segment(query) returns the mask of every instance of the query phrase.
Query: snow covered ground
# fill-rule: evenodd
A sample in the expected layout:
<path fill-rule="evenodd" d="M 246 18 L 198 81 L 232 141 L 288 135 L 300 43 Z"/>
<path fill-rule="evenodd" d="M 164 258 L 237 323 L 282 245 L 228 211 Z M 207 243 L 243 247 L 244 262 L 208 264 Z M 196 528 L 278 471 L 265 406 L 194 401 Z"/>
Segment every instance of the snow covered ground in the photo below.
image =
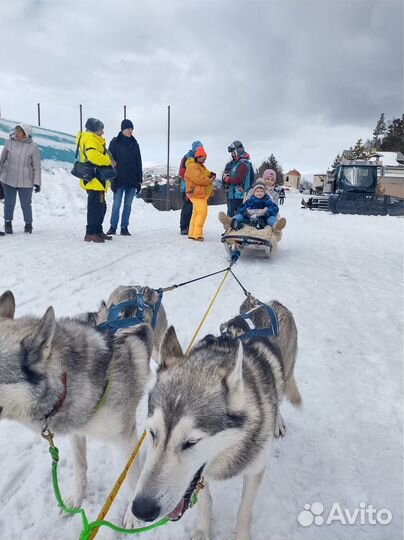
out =
<path fill-rule="evenodd" d="M 270 259 L 241 257 L 234 270 L 240 281 L 260 300 L 278 299 L 294 313 L 299 331 L 299 355 L 295 374 L 305 404 L 301 412 L 285 404 L 282 412 L 288 429 L 286 438 L 276 442 L 254 511 L 253 540 L 305 539 L 337 540 L 346 539 L 399 540 L 402 536 L 402 380 L 402 336 L 403 222 L 401 218 L 333 215 L 300 209 L 300 194 L 289 194 L 281 213 L 289 220 L 277 255 Z M 58 317 L 94 309 L 118 284 L 147 284 L 153 287 L 163 287 L 223 268 L 228 264 L 225 251 L 219 240 L 221 228 L 216 215 L 222 207 L 210 207 L 204 243 L 195 243 L 179 235 L 179 212 L 160 213 L 139 199 L 135 202 L 131 227 L 132 237 L 118 237 L 102 246 L 83 242 L 85 219 L 85 195 L 71 176 L 61 169 L 44 175 L 42 192 L 34 195 L 34 234 L 24 235 L 21 214 L 17 211 L 13 236 L 0 237 L 0 292 L 11 288 L 17 299 L 17 316 L 32 313 L 39 316 L 52 304 Z M 0 540 L 78 539 L 81 528 L 80 517 L 61 518 L 53 496 L 47 445 L 39 435 L 9 421 L 0 422 Z M 170 323 L 175 325 L 183 346 L 187 346 L 222 277 L 216 276 L 165 294 L 164 301 Z M 94 520 L 122 466 L 108 446 L 91 441 L 89 445 L 89 490 L 84 505 L 89 518 Z M 215 540 L 231 539 L 241 484 L 240 478 L 213 486 Z M 235 281 L 229 277 L 200 335 L 218 332 L 220 323 L 236 313 L 244 295 Z M 196 509 L 188 511 L 182 520 L 147 535 L 143 538 L 180 540 L 189 538 Z M 364 515 L 363 505 L 392 512 L 390 524 L 371 524 L 359 514 L 354 525 L 344 524 L 345 508 L 352 514 L 358 509 Z M 55 440 L 61 451 L 60 481 L 62 494 L 68 492 L 72 476 L 70 448 L 65 439 Z M 124 488 L 108 517 L 118 523 L 124 512 L 126 492 Z M 317 502 L 324 506 L 317 523 L 304 527 L 315 518 L 304 506 Z M 324 524 L 334 503 L 341 508 L 340 519 Z M 98 539 L 118 538 L 108 530 L 99 531 Z M 145 413 L 144 405 L 138 419 L 142 425 Z M 388 522 L 389 513 L 378 514 Z"/>

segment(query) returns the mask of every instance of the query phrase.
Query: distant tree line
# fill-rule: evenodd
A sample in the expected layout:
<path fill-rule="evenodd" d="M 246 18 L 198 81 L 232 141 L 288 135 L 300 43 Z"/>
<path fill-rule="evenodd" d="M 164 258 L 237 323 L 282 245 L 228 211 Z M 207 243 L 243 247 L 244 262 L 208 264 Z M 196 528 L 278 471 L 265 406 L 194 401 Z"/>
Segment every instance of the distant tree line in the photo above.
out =
<path fill-rule="evenodd" d="M 367 139 L 365 143 L 362 139 L 358 139 L 354 146 L 349 148 L 349 155 L 350 159 L 367 159 L 373 154 L 378 151 L 383 151 L 400 152 L 404 154 L 404 114 L 399 118 L 394 118 L 390 121 L 386 122 L 384 113 L 381 114 L 373 131 L 373 135 L 372 139 Z M 330 168 L 334 170 L 341 161 L 342 157 L 339 153 Z"/>

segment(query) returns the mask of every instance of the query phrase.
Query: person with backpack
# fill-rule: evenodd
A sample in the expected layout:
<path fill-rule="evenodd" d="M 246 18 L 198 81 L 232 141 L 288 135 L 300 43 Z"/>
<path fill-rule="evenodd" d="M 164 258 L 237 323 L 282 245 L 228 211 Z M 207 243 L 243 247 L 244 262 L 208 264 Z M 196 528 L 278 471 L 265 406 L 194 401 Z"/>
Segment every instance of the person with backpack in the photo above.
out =
<path fill-rule="evenodd" d="M 195 151 L 200 147 L 204 147 L 201 141 L 196 140 L 192 143 L 191 148 L 183 157 L 181 160 L 179 170 L 179 175 L 181 179 L 181 186 L 182 206 L 180 218 L 180 235 L 188 235 L 189 230 L 189 226 L 191 219 L 193 209 L 191 201 L 186 193 L 186 182 L 185 180 L 186 164 L 189 159 L 193 159 L 195 156 Z"/>
<path fill-rule="evenodd" d="M 253 167 L 251 163 L 249 154 L 245 150 L 243 145 L 240 141 L 236 140 L 228 148 L 228 152 L 231 154 L 232 160 L 226 164 L 222 179 L 224 185 L 227 191 L 227 205 L 228 209 L 227 213 L 229 217 L 233 217 L 238 209 L 243 203 L 244 195 L 250 188 L 254 182 L 255 178 Z"/>
<path fill-rule="evenodd" d="M 114 194 L 110 222 L 110 228 L 107 233 L 109 235 L 115 235 L 118 227 L 119 217 L 122 200 L 124 200 L 121 218 L 121 225 L 120 234 L 124 236 L 129 236 L 131 235 L 128 229 L 133 199 L 141 190 L 142 178 L 142 160 L 139 145 L 133 134 L 134 124 L 128 119 L 124 119 L 121 123 L 121 130 L 119 134 L 110 141 L 109 150 L 116 164 L 117 172 L 117 177 L 112 181 L 111 188 Z"/>
<path fill-rule="evenodd" d="M 283 205 L 286 197 L 284 188 L 281 188 L 279 192 L 279 205 Z"/>

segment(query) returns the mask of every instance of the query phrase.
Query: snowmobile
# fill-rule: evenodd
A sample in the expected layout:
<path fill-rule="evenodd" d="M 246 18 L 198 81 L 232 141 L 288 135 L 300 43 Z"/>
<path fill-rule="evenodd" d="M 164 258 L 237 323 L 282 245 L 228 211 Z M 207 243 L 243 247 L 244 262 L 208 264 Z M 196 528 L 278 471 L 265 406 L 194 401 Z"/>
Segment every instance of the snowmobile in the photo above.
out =
<path fill-rule="evenodd" d="M 364 160 L 343 160 L 333 173 L 327 175 L 327 180 L 324 187 L 323 195 L 313 196 L 306 200 L 302 199 L 302 207 L 312 210 L 328 210 L 334 213 L 366 215 L 390 215 L 397 216 L 404 215 L 404 201 L 399 199 L 377 193 L 377 163 Z"/>
<path fill-rule="evenodd" d="M 224 227 L 224 232 L 222 235 L 221 240 L 227 252 L 232 260 L 238 258 L 242 249 L 246 249 L 252 252 L 263 253 L 265 258 L 269 258 L 282 237 L 282 230 L 286 224 L 285 218 L 281 218 L 273 228 L 269 226 L 259 229 L 250 225 L 244 225 L 240 230 L 233 230 L 231 227 L 231 218 L 221 211 L 217 217 Z"/>

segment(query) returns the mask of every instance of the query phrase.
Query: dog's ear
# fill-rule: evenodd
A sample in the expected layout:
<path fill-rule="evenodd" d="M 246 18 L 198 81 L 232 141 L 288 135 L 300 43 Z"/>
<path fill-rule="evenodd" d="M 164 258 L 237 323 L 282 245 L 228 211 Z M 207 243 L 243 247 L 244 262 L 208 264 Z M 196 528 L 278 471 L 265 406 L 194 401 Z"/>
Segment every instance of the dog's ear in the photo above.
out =
<path fill-rule="evenodd" d="M 229 412 L 235 413 L 244 407 L 244 402 L 245 400 L 244 395 L 243 372 L 243 356 L 244 354 L 242 342 L 240 340 L 239 343 L 236 359 L 236 363 L 234 368 L 228 376 L 226 380 L 226 384 L 228 392 L 228 404 Z"/>
<path fill-rule="evenodd" d="M 146 323 L 142 323 L 137 325 L 124 328 L 120 329 L 115 335 L 115 340 L 119 341 L 129 335 L 131 336 L 135 336 L 141 341 L 142 345 L 146 348 L 148 360 L 150 360 L 153 348 L 154 339 L 154 335 L 152 327 Z"/>
<path fill-rule="evenodd" d="M 100 306 L 97 313 L 96 314 L 96 325 L 100 324 L 107 321 L 108 319 L 108 311 L 106 303 L 103 299 L 100 304 Z"/>
<path fill-rule="evenodd" d="M 15 299 L 13 293 L 9 290 L 5 292 L 0 296 L 0 318 L 6 318 L 13 319 L 15 312 Z"/>
<path fill-rule="evenodd" d="M 55 314 L 53 308 L 49 307 L 40 321 L 33 333 L 22 340 L 22 346 L 25 351 L 24 364 L 29 368 L 35 367 L 36 369 L 40 368 L 45 369 L 42 365 L 49 357 L 56 328 Z"/>
<path fill-rule="evenodd" d="M 169 368 L 177 364 L 184 359 L 184 355 L 181 347 L 178 340 L 174 327 L 170 326 L 166 332 L 163 339 L 160 349 L 160 354 L 159 365 L 161 369 Z"/>

